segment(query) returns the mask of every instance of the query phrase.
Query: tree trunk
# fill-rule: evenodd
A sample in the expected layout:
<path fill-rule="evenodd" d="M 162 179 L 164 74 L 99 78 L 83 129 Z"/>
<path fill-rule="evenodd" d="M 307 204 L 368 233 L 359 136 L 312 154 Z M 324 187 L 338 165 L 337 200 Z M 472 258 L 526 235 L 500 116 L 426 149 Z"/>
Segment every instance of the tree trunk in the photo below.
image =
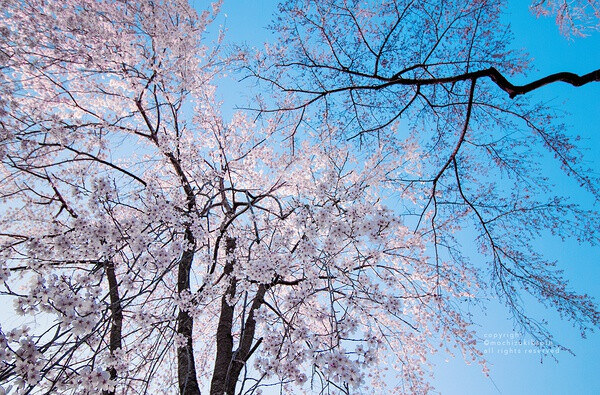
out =
<path fill-rule="evenodd" d="M 233 338 L 232 334 L 234 307 L 230 306 L 231 298 L 235 296 L 236 284 L 235 277 L 231 276 L 229 285 L 226 291 L 221 298 L 221 311 L 219 319 L 216 337 L 216 341 L 217 349 L 213 374 L 211 385 L 210 395 L 223 395 L 224 393 L 231 394 L 227 390 L 233 353 Z M 230 258 L 234 251 L 236 246 L 236 242 L 235 238 L 227 237 L 226 242 L 226 250 L 227 260 L 224 269 L 224 274 L 229 275 L 232 273 L 235 261 Z"/>
<path fill-rule="evenodd" d="M 193 330 L 193 317 L 186 311 L 180 309 L 177 319 L 177 334 L 183 336 L 185 340 L 185 345 L 178 347 L 177 352 L 179 393 L 182 395 L 200 395 L 195 366 L 192 338 Z M 190 291 L 190 273 L 194 255 L 194 250 L 186 250 L 183 254 L 178 269 L 178 292 Z M 194 240 L 190 230 L 186 228 L 186 239 Z"/>
<path fill-rule="evenodd" d="M 265 294 L 268 286 L 261 284 L 255 296 L 247 318 L 245 322 L 238 349 L 233 355 L 233 357 L 227 382 L 227 394 L 235 395 L 235 388 L 240 374 L 246 362 L 253 352 L 258 347 L 251 348 L 255 332 L 255 326 L 254 313 L 263 303 Z"/>
<path fill-rule="evenodd" d="M 118 287 L 118 282 L 116 277 L 114 264 L 111 260 L 104 263 L 109 287 L 110 306 L 111 316 L 111 324 L 109 344 L 109 349 L 112 355 L 118 348 L 119 350 L 122 346 L 122 323 L 123 319 L 122 308 Z M 111 380 L 115 380 L 117 375 L 116 369 L 112 366 L 109 370 Z M 114 395 L 115 393 L 114 389 L 109 391 L 107 390 L 103 391 L 103 395 Z"/>
<path fill-rule="evenodd" d="M 237 382 L 240 374 L 246 362 L 256 347 L 252 348 L 255 331 L 254 312 L 262 305 L 268 285 L 261 284 L 257 291 L 242 330 L 238 349 L 233 352 L 233 331 L 234 306 L 230 305 L 231 299 L 235 296 L 237 280 L 232 276 L 227 290 L 221 299 L 221 311 L 217 331 L 217 350 L 211 386 L 210 395 L 234 395 Z M 236 243 L 234 238 L 226 238 L 226 249 L 229 258 L 235 249 Z M 228 259 L 223 272 L 228 276 L 232 273 L 236 260 Z"/>

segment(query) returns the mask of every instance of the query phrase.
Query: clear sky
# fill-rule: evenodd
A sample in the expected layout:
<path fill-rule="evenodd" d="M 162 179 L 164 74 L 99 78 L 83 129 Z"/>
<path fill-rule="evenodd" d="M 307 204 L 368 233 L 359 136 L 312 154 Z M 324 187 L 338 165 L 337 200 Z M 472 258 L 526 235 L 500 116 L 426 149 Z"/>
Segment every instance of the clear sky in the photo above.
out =
<path fill-rule="evenodd" d="M 590 334 L 586 340 L 582 340 L 577 330 L 568 323 L 560 321 L 557 315 L 533 304 L 529 310 L 548 320 L 557 340 L 574 351 L 575 357 L 563 351 L 557 354 L 558 363 L 548 357 L 540 364 L 540 357 L 531 345 L 489 347 L 487 356 L 490 363 L 491 378 L 486 378 L 482 373 L 479 365 L 466 366 L 461 357 L 455 358 L 440 355 L 432 359 L 436 364 L 434 383 L 442 395 L 493 395 L 500 394 L 521 395 L 600 394 L 600 333 Z M 514 83 L 524 83 L 551 73 L 562 71 L 586 73 L 600 67 L 600 33 L 570 41 L 560 35 L 552 18 L 536 19 L 528 10 L 529 1 L 511 0 L 504 17 L 511 25 L 515 36 L 514 47 L 526 49 L 533 59 L 534 69 L 525 77 L 517 77 Z M 564 117 L 571 133 L 581 135 L 589 164 L 600 173 L 600 83 L 577 88 L 558 83 L 535 92 L 531 96 L 551 103 L 557 110 L 568 112 Z M 539 249 L 558 261 L 558 268 L 563 269 L 573 288 L 593 296 L 600 302 L 600 279 L 599 251 L 597 247 L 581 246 L 574 242 L 564 242 L 548 237 L 539 241 Z M 275 9 L 275 0 L 225 0 L 223 11 L 228 15 L 225 23 L 230 41 L 243 41 L 256 46 L 270 36 L 265 27 Z M 511 341 L 511 336 L 516 336 L 506 310 L 492 300 L 486 314 L 475 312 L 474 321 L 480 324 L 478 331 L 482 341 L 502 337 Z M 590 202 L 589 197 L 577 189 L 576 183 L 562 176 L 557 163 L 549 163 L 547 171 L 557 177 L 559 193 L 569 195 L 582 202 Z M 225 106 L 244 105 L 244 90 L 229 84 L 222 92 Z M 531 339 L 521 338 L 526 342 Z"/>

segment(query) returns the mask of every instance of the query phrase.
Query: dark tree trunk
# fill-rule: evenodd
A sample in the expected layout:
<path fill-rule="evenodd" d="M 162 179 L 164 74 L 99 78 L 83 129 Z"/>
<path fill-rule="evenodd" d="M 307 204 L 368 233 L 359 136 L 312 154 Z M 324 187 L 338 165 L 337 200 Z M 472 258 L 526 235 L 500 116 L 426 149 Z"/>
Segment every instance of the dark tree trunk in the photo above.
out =
<path fill-rule="evenodd" d="M 107 276 L 109 287 L 110 308 L 111 314 L 111 323 L 109 343 L 109 349 L 111 353 L 121 348 L 122 340 L 122 323 L 123 319 L 122 308 L 118 287 L 118 283 L 113 262 L 107 261 L 105 264 L 105 272 Z M 109 370 L 111 380 L 115 380 L 117 375 L 116 369 L 112 366 Z M 115 395 L 115 390 L 108 391 L 103 391 L 103 395 Z"/>
<path fill-rule="evenodd" d="M 227 394 L 235 395 L 235 388 L 242 369 L 253 351 L 251 348 L 255 332 L 255 326 L 254 314 L 256 310 L 263 303 L 265 294 L 267 289 L 267 285 L 261 284 L 255 296 L 244 326 L 238 350 L 234 353 L 227 382 Z"/>
<path fill-rule="evenodd" d="M 233 355 L 233 339 L 232 332 L 234 311 L 234 307 L 229 305 L 228 301 L 231 302 L 231 298 L 235 296 L 236 284 L 235 277 L 231 276 L 228 288 L 221 298 L 221 311 L 218 324 L 216 336 L 216 343 L 217 349 L 210 393 L 212 395 L 222 395 L 225 393 L 230 394 L 230 392 L 226 392 L 229 379 L 231 362 Z M 236 244 L 235 238 L 227 237 L 226 242 L 226 246 L 227 260 L 224 269 L 224 275 L 231 275 L 235 262 L 233 259 L 229 259 L 235 250 Z"/>
<path fill-rule="evenodd" d="M 216 342 L 217 350 L 210 394 L 215 395 L 234 395 L 237 382 L 244 365 L 256 347 L 251 348 L 255 333 L 255 325 L 254 314 L 263 302 L 268 286 L 263 284 L 259 286 L 242 329 L 239 347 L 235 352 L 233 348 L 233 331 L 234 307 L 228 303 L 235 295 L 237 280 L 232 276 L 227 290 L 221 299 L 221 312 L 218 325 Z M 231 256 L 235 249 L 236 243 L 234 238 L 227 238 L 226 243 L 227 254 Z M 228 276 L 232 273 L 235 263 L 234 259 L 228 259 L 223 272 Z"/>
<path fill-rule="evenodd" d="M 185 338 L 186 342 L 184 346 L 178 347 L 177 352 L 179 393 L 182 395 L 200 395 L 195 366 L 192 338 L 193 330 L 193 317 L 186 311 L 180 309 L 177 319 L 177 333 Z M 194 254 L 194 250 L 186 250 L 183 254 L 178 269 L 178 292 L 190 291 L 190 275 Z M 186 229 L 186 239 L 191 240 L 193 245 L 194 240 L 190 230 Z"/>
<path fill-rule="evenodd" d="M 177 334 L 183 336 L 186 345 L 178 347 L 177 351 L 178 373 L 178 381 L 180 395 L 200 395 L 195 366 L 192 335 L 194 326 L 193 317 L 186 311 L 180 310 L 177 319 Z M 183 292 L 190 292 L 190 275 L 195 249 L 196 241 L 192 232 L 189 227 L 186 227 L 184 236 L 190 247 L 183 254 L 178 266 L 178 281 L 177 285 L 179 295 Z M 180 179 L 182 187 L 187 198 L 187 208 L 190 213 L 196 209 L 196 203 L 193 189 L 190 184 L 182 168 L 179 160 L 174 154 L 169 152 L 166 155 Z M 156 138 L 156 132 L 152 127 L 148 120 L 146 120 L 154 140 L 158 144 Z"/>

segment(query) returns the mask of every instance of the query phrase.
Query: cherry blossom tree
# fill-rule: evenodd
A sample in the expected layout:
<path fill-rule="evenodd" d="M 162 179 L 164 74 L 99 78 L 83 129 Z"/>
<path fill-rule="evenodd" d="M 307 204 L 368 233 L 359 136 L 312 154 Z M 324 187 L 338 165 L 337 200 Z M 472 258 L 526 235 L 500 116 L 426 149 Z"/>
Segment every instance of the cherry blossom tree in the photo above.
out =
<path fill-rule="evenodd" d="M 341 1 L 290 1 L 282 4 L 276 29 L 281 41 L 253 57 L 246 51 L 227 57 L 220 53 L 222 34 L 211 42 L 204 38 L 221 5 L 217 2 L 198 12 L 185 1 L 51 0 L 7 0 L 0 3 L 0 154 L 1 168 L 0 296 L 21 318 L 3 322 L 0 331 L 0 384 L 16 393 L 191 394 L 257 393 L 274 384 L 284 393 L 381 391 L 399 375 L 399 393 L 428 393 L 429 353 L 455 346 L 464 357 L 485 365 L 466 306 L 478 303 L 482 295 L 493 291 L 505 301 L 517 324 L 541 341 L 552 337 L 544 324 L 528 316 L 519 297 L 528 292 L 578 325 L 583 333 L 599 324 L 600 314 L 590 298 L 573 292 L 548 260 L 530 246 L 544 229 L 592 243 L 598 242 L 598 216 L 552 194 L 528 147 L 545 146 L 565 170 L 596 196 L 595 180 L 581 166 L 577 149 L 543 107 L 526 102 L 526 93 L 558 80 L 581 85 L 598 79 L 598 72 L 580 76 L 564 72 L 518 87 L 504 77 L 527 70 L 524 56 L 509 49 L 506 31 L 497 20 L 502 3 L 482 1 L 460 2 L 385 2 L 380 5 Z M 283 95 L 264 99 L 263 117 L 257 120 L 239 112 L 226 122 L 214 97 L 219 74 L 239 62 Z M 460 247 L 460 230 L 472 235 L 486 263 Z"/>

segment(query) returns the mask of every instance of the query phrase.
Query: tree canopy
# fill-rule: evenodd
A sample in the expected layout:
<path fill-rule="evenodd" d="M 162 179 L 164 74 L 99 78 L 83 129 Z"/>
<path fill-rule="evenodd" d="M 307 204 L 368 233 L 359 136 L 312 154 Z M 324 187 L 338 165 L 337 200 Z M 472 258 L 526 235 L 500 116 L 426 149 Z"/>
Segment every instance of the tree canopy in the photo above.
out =
<path fill-rule="evenodd" d="M 423 394 L 431 392 L 429 354 L 457 349 L 466 360 L 486 364 L 469 311 L 493 294 L 501 300 L 518 328 L 545 346 L 552 337 L 548 324 L 529 315 L 524 300 L 531 297 L 571 321 L 583 335 L 599 325 L 600 313 L 592 298 L 572 290 L 552 259 L 534 247 L 545 232 L 597 245 L 600 226 L 597 213 L 557 193 L 542 166 L 545 152 L 596 201 L 600 196 L 597 177 L 587 167 L 574 137 L 544 104 L 531 101 L 528 93 L 558 81 L 576 87 L 600 81 L 600 69 L 579 75 L 566 70 L 518 85 L 512 80 L 529 72 L 529 58 L 512 46 L 510 28 L 501 23 L 502 1 L 460 0 L 417 1 L 283 0 L 271 26 L 277 41 L 258 49 L 223 45 L 223 32 L 206 37 L 219 13 L 220 1 L 198 10 L 184 0 L 154 1 L 106 0 L 62 1 L 5 0 L 0 5 L 0 225 L 0 298 L 23 318 L 0 326 L 0 385 L 17 393 L 194 394 L 253 394 L 274 386 L 285 393 L 353 393 L 365 391 Z M 577 37 L 598 27 L 598 2 L 534 1 L 531 9 L 539 15 L 553 13 L 563 34 Z M 227 120 L 214 92 L 224 73 L 234 73 L 254 83 L 256 100 Z"/>

